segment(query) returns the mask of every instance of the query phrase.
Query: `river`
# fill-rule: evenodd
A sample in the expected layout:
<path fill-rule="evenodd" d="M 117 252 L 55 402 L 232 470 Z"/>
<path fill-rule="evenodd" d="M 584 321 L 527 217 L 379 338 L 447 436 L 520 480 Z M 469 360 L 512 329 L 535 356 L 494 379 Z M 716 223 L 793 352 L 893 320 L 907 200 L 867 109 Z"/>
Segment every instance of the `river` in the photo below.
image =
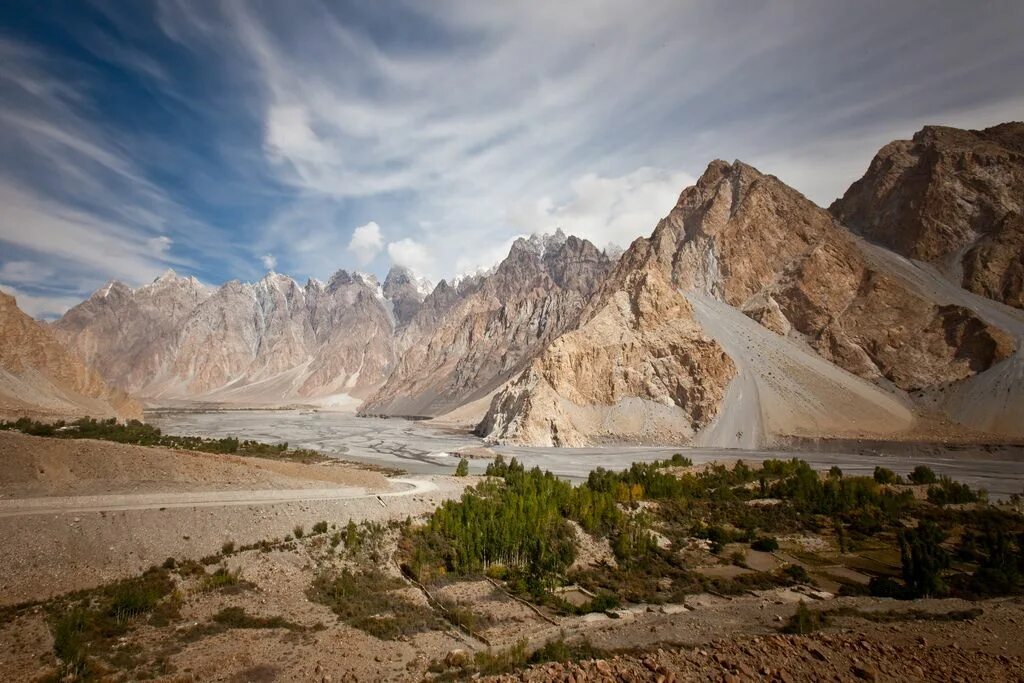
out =
<path fill-rule="evenodd" d="M 361 418 L 348 413 L 295 410 L 230 410 L 226 411 L 161 411 L 147 414 L 147 421 L 169 434 L 240 438 L 272 443 L 286 441 L 293 447 L 314 449 L 343 459 L 404 469 L 411 473 L 430 474 L 452 472 L 458 459 L 448 454 L 461 447 L 481 445 L 481 440 L 471 435 L 437 430 L 424 422 L 395 418 Z M 979 448 L 948 448 L 932 445 L 917 447 L 901 444 L 837 447 L 833 444 L 826 450 L 812 447 L 782 450 L 736 450 L 703 448 L 624 446 L 585 448 L 554 448 L 498 446 L 493 449 L 507 457 L 514 456 L 528 467 L 537 465 L 569 480 L 582 480 L 593 468 L 624 469 L 633 462 L 664 459 L 679 451 L 697 463 L 741 458 L 751 463 L 770 458 L 800 457 L 816 468 L 827 469 L 837 464 L 846 474 L 870 474 L 878 464 L 904 475 L 922 463 L 941 473 L 977 488 L 985 488 L 991 496 L 1000 498 L 1024 491 L 1024 451 L 1021 447 Z M 469 468 L 475 474 L 486 468 L 487 460 L 472 460 Z"/>

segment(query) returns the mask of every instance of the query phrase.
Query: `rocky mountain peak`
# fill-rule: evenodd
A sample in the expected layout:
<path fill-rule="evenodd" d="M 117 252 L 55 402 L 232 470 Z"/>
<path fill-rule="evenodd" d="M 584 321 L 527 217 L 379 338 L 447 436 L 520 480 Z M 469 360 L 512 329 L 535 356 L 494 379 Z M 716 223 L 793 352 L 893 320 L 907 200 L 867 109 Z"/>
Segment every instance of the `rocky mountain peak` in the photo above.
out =
<path fill-rule="evenodd" d="M 407 266 L 393 265 L 386 276 L 383 286 L 384 296 L 389 299 L 393 299 L 396 293 L 415 293 L 421 300 L 433 291 L 434 286 L 427 278 L 419 276 Z"/>
<path fill-rule="evenodd" d="M 548 253 L 564 245 L 568 238 L 561 228 L 557 228 L 554 233 L 534 233 L 525 238 L 520 237 L 514 241 L 510 253 L 510 257 L 513 253 L 520 252 L 532 254 L 542 259 Z"/>
<path fill-rule="evenodd" d="M 422 307 L 423 302 L 433 289 L 430 282 L 425 278 L 419 277 L 409 268 L 402 266 L 395 265 L 389 270 L 382 288 L 382 296 L 391 303 L 397 327 L 402 328 L 409 323 Z"/>
<path fill-rule="evenodd" d="M 1022 298 L 1021 279 L 1024 245 L 1012 221 L 1005 220 L 1009 214 L 1024 214 L 1024 123 L 1012 122 L 981 130 L 968 130 L 928 125 L 909 140 L 898 140 L 884 146 L 874 157 L 866 173 L 829 207 L 834 216 L 854 232 L 897 253 L 933 264 L 951 281 L 977 293 L 1019 307 Z M 998 267 L 968 268 L 967 260 L 980 251 L 1000 255 Z"/>

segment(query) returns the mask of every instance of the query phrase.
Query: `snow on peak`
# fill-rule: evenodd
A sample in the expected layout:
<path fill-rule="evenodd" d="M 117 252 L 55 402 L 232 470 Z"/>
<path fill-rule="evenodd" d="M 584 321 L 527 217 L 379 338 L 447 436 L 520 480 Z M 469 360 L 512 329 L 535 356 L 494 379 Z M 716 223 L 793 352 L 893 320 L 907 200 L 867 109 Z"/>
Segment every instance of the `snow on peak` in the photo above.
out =
<path fill-rule="evenodd" d="M 407 284 L 411 285 L 416 293 L 423 298 L 430 294 L 434 288 L 433 283 L 428 279 L 417 274 L 409 267 L 398 265 L 393 265 L 390 269 L 384 283 L 384 287 L 386 291 L 393 291 L 394 288 Z"/>
<path fill-rule="evenodd" d="M 542 259 L 546 253 L 563 245 L 568 238 L 561 228 L 557 228 L 553 234 L 532 233 L 528 238 L 520 238 L 515 241 L 516 245 L 533 253 Z"/>

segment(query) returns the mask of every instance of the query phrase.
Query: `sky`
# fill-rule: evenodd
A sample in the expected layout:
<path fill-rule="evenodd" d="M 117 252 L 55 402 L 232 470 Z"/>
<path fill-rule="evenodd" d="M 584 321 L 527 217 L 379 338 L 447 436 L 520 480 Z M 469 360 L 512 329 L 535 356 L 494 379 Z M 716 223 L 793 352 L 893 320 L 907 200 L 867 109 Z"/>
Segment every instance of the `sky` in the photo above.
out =
<path fill-rule="evenodd" d="M 31 316 L 54 318 L 112 278 L 139 286 L 171 268 L 210 284 L 260 278 L 268 270 L 325 280 L 340 267 L 384 276 L 392 264 L 404 265 L 436 281 L 497 263 L 517 236 L 560 228 L 604 246 L 646 236 L 713 159 L 743 159 L 826 206 L 860 176 L 879 147 L 932 123 L 977 128 L 1024 117 L 1024 3 L 903 0 L 737 2 L 567 0 L 552 2 L 453 0 L 367 2 L 123 0 L 7 0 L 0 5 L 0 284 Z"/>

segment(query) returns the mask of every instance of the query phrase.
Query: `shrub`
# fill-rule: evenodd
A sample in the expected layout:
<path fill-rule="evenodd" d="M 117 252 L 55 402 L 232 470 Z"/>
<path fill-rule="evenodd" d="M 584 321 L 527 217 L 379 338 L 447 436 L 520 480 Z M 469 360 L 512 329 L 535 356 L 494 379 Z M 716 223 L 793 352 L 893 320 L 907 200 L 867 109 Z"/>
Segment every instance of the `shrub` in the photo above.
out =
<path fill-rule="evenodd" d="M 688 457 L 684 456 L 680 453 L 674 453 L 672 457 L 669 462 L 670 462 L 672 466 L 683 467 L 693 467 L 693 461 Z"/>
<path fill-rule="evenodd" d="M 307 593 L 310 600 L 330 607 L 341 620 L 353 627 L 364 631 L 378 638 L 390 640 L 441 627 L 442 623 L 431 609 L 408 601 L 393 591 L 406 585 L 401 581 L 388 576 L 376 569 L 356 573 L 347 568 L 336 574 L 322 573 L 315 578 Z"/>
<path fill-rule="evenodd" d="M 795 583 L 800 584 L 808 584 L 812 583 L 812 579 L 806 569 L 801 565 L 792 564 L 784 568 L 782 572 L 783 576 Z"/>
<path fill-rule="evenodd" d="M 222 546 L 221 551 L 222 555 L 231 555 L 235 550 L 235 541 L 226 541 Z"/>
<path fill-rule="evenodd" d="M 933 484 L 937 482 L 937 477 L 932 469 L 925 465 L 917 465 L 908 476 L 909 480 L 913 483 L 917 485 Z"/>
<path fill-rule="evenodd" d="M 827 617 L 823 612 L 810 610 L 802 599 L 798 604 L 796 611 L 791 617 L 782 630 L 786 633 L 801 635 L 807 635 L 827 625 Z"/>
<path fill-rule="evenodd" d="M 293 530 L 294 537 L 297 539 L 302 539 L 305 533 L 304 528 L 300 525 L 296 525 Z"/>
<path fill-rule="evenodd" d="M 234 571 L 230 571 L 225 567 L 220 567 L 213 573 L 205 576 L 202 583 L 201 589 L 205 591 L 210 591 L 239 586 L 240 582 L 241 569 L 239 568 Z"/>
<path fill-rule="evenodd" d="M 291 630 L 302 630 L 302 627 L 279 616 L 269 617 L 258 617 L 247 614 L 242 607 L 233 606 L 224 608 L 212 617 L 213 622 L 228 628 L 251 629 L 262 629 L 283 628 Z"/>
<path fill-rule="evenodd" d="M 842 469 L 838 466 L 833 465 L 830 469 L 828 474 L 829 478 L 836 479 L 843 479 L 843 473 Z"/>
<path fill-rule="evenodd" d="M 319 521 L 313 525 L 312 530 L 313 534 L 322 534 L 327 532 L 328 528 L 328 523 L 325 521 Z"/>
<path fill-rule="evenodd" d="M 873 477 L 876 482 L 883 485 L 889 485 L 901 483 L 901 479 L 892 470 L 877 465 L 874 470 Z"/>
<path fill-rule="evenodd" d="M 927 492 L 928 501 L 936 505 L 959 504 L 973 503 L 978 501 L 978 495 L 970 489 L 968 485 L 954 481 L 947 476 L 941 476 L 936 485 L 930 486 Z"/>
<path fill-rule="evenodd" d="M 751 544 L 751 548 L 758 551 L 767 552 L 773 552 L 779 550 L 779 543 L 774 537 L 760 537 Z"/>
<path fill-rule="evenodd" d="M 464 457 L 460 459 L 455 471 L 455 476 L 459 477 L 463 477 L 468 476 L 469 472 L 469 464 L 467 458 Z"/>

